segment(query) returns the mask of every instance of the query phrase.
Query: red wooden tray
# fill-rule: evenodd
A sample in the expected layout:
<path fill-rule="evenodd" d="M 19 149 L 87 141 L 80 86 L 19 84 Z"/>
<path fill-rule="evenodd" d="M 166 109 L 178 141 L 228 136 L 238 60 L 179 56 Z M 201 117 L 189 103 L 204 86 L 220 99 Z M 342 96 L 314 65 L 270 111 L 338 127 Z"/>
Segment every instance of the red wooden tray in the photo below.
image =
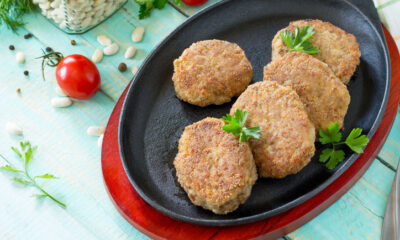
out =
<path fill-rule="evenodd" d="M 350 168 L 328 187 L 309 200 L 288 211 L 264 220 L 248 224 L 228 227 L 213 227 L 190 224 L 173 219 L 155 210 L 142 200 L 130 183 L 124 171 L 119 154 L 118 141 L 118 124 L 122 104 L 126 91 L 126 89 L 118 101 L 109 120 L 103 141 L 102 156 L 102 169 L 105 184 L 112 201 L 118 210 L 126 220 L 141 232 L 154 239 L 237 239 L 259 238 L 266 239 L 275 239 L 293 231 L 309 221 L 330 206 L 352 187 L 368 168 L 378 153 L 386 139 L 395 118 L 400 98 L 400 56 L 394 41 L 388 31 L 384 28 L 386 38 L 391 58 L 392 74 L 392 80 L 388 104 L 381 124 L 362 155 L 354 162 Z"/>

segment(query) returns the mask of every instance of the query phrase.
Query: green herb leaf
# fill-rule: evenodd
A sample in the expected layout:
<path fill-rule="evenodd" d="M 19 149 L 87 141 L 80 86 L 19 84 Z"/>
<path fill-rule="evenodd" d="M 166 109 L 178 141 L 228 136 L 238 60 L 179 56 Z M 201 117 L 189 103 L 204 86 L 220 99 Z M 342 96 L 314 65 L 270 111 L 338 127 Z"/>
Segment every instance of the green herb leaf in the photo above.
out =
<path fill-rule="evenodd" d="M 12 172 L 24 173 L 23 171 L 15 169 L 16 168 L 12 168 L 10 165 L 6 165 L 1 167 L 0 168 L 1 169 Z"/>
<path fill-rule="evenodd" d="M 11 149 L 20 157 L 18 158 L 22 158 L 22 154 L 19 150 L 14 147 L 11 147 Z"/>
<path fill-rule="evenodd" d="M 66 205 L 64 203 L 58 200 L 43 189 L 43 186 L 41 186 L 34 180 L 39 179 L 45 179 L 44 183 L 52 179 L 58 179 L 54 175 L 46 173 L 42 175 L 36 176 L 32 178 L 28 171 L 28 165 L 33 158 L 34 153 L 37 147 L 35 145 L 33 148 L 29 141 L 23 142 L 21 141 L 19 145 L 19 149 L 16 147 L 11 147 L 11 148 L 23 162 L 24 171 L 14 168 L 9 165 L 6 165 L 0 168 L 1 169 L 12 172 L 16 172 L 24 175 L 24 177 L 14 177 L 12 180 L 15 182 L 28 186 L 32 186 L 39 190 L 40 194 L 32 195 L 38 198 L 48 197 L 65 209 Z M 9 161 L 0 155 L 4 160 L 8 162 Z"/>
<path fill-rule="evenodd" d="M 168 1 L 169 0 L 154 0 L 154 1 L 153 3 L 155 8 L 159 9 L 163 9 Z"/>
<path fill-rule="evenodd" d="M 362 131 L 362 129 L 358 128 L 356 128 L 352 130 L 348 136 L 345 141 L 345 144 L 355 152 L 359 154 L 363 152 L 362 146 L 363 147 L 368 144 L 369 140 L 365 135 L 361 135 Z"/>
<path fill-rule="evenodd" d="M 241 133 L 240 136 L 240 141 L 243 142 L 247 141 L 251 138 L 259 139 L 260 137 L 260 131 L 261 131 L 260 127 L 251 127 L 249 128 L 243 128 Z"/>
<path fill-rule="evenodd" d="M 328 148 L 323 150 L 319 157 L 319 161 L 325 163 L 327 168 L 331 169 L 335 168 L 338 164 L 344 160 L 345 156 L 344 151 L 335 149 L 335 146 L 345 144 L 353 151 L 359 154 L 363 152 L 362 147 L 366 145 L 370 141 L 365 135 L 361 135 L 363 129 L 357 128 L 353 129 L 348 136 L 344 142 L 341 142 L 342 134 L 338 131 L 340 131 L 339 124 L 337 123 L 333 123 L 328 127 L 328 131 L 322 130 L 318 131 L 320 136 L 319 141 L 323 144 L 331 144 L 333 148 Z"/>
<path fill-rule="evenodd" d="M 24 25 L 24 23 L 22 19 L 22 17 L 25 13 L 33 11 L 35 9 L 35 5 L 33 4 L 31 0 L 0 0 L 0 25 L 4 24 L 10 29 L 14 32 L 15 32 L 17 28 Z"/>
<path fill-rule="evenodd" d="M 316 47 L 311 45 L 313 44 L 307 40 L 315 33 L 312 26 L 305 26 L 300 29 L 299 27 L 296 27 L 294 35 L 294 37 L 291 31 L 284 30 L 284 32 L 280 34 L 281 38 L 285 44 L 286 44 L 289 49 L 289 52 L 295 51 L 299 52 L 303 52 L 308 54 L 312 54 L 319 53 L 319 49 Z"/>
<path fill-rule="evenodd" d="M 319 140 L 322 144 L 335 143 L 340 142 L 342 135 L 339 131 L 340 131 L 339 124 L 337 123 L 333 123 L 328 127 L 328 131 L 324 130 L 319 130 L 319 134 L 320 136 Z"/>
<path fill-rule="evenodd" d="M 20 183 L 24 185 L 31 185 L 34 183 L 30 181 L 23 178 L 19 178 L 15 177 L 14 179 L 13 177 L 13 181 L 18 182 L 16 183 Z"/>
<path fill-rule="evenodd" d="M 182 6 L 182 0 L 173 0 L 173 3 L 178 6 Z"/>
<path fill-rule="evenodd" d="M 153 10 L 153 9 L 158 8 L 156 9 L 161 9 L 165 8 L 165 7 L 168 2 L 168 0 L 135 0 L 135 2 L 139 4 L 139 11 L 138 15 L 139 19 L 143 19 L 150 16 Z M 182 4 L 182 0 L 173 0 L 173 3 L 178 6 L 181 6 Z"/>
<path fill-rule="evenodd" d="M 32 194 L 31 197 L 36 197 L 34 198 L 41 199 L 47 197 L 47 195 L 43 194 Z"/>
<path fill-rule="evenodd" d="M 344 151 L 340 150 L 336 150 L 332 152 L 330 156 L 330 160 L 326 163 L 326 167 L 331 170 L 335 168 L 338 164 L 344 160 L 344 155 L 345 157 Z"/>
<path fill-rule="evenodd" d="M 41 175 L 39 176 L 35 176 L 34 179 L 40 178 L 43 179 L 58 179 L 58 178 L 51 174 L 46 173 L 46 174 Z"/>
<path fill-rule="evenodd" d="M 248 114 L 246 111 L 243 111 L 239 109 L 238 109 L 234 112 L 235 117 L 229 114 L 221 118 L 225 123 L 225 124 L 222 128 L 225 132 L 231 133 L 235 136 L 239 136 L 239 141 L 242 142 L 248 141 L 251 138 L 259 139 L 260 138 L 260 134 L 261 128 L 257 126 L 258 127 L 250 127 L 248 128 L 244 127 Z"/>

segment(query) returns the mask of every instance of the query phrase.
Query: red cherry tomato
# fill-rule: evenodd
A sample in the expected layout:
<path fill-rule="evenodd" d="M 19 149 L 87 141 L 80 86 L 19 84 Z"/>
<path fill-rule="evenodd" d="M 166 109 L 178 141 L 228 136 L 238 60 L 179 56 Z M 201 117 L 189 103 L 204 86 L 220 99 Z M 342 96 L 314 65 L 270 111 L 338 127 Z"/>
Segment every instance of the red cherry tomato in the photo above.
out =
<path fill-rule="evenodd" d="M 193 6 L 198 6 L 203 4 L 207 2 L 209 0 L 182 0 L 186 5 Z"/>
<path fill-rule="evenodd" d="M 56 78 L 59 85 L 62 90 L 69 96 L 73 98 L 80 99 L 88 99 L 92 97 L 99 90 L 100 86 L 100 75 L 98 70 L 95 64 L 90 60 L 84 56 L 75 54 L 77 55 L 70 55 L 63 58 L 59 63 L 56 69 Z"/>

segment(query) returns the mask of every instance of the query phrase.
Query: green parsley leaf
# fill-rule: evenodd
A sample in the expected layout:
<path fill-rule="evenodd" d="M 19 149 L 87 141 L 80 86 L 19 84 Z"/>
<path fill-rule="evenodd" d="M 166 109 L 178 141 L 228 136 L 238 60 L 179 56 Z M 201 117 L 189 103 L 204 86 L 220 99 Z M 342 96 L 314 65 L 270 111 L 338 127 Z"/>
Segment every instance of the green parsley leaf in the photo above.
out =
<path fill-rule="evenodd" d="M 143 19 L 150 16 L 153 9 L 158 8 L 156 9 L 161 9 L 165 8 L 165 7 L 168 2 L 168 0 L 135 0 L 135 2 L 139 4 L 139 13 L 138 15 L 139 19 Z M 181 6 L 182 4 L 182 0 L 173 0 L 173 3 L 176 5 Z"/>
<path fill-rule="evenodd" d="M 284 32 L 280 34 L 281 38 L 285 44 L 286 44 L 289 49 L 289 52 L 295 51 L 299 52 L 303 52 L 309 54 L 313 54 L 318 53 L 320 52 L 318 48 L 314 46 L 311 45 L 313 44 L 307 40 L 315 33 L 312 26 L 305 26 L 300 29 L 299 27 L 296 27 L 295 32 L 293 37 L 293 33 L 286 30 L 284 30 Z"/>
<path fill-rule="evenodd" d="M 320 130 L 319 133 L 320 136 L 319 141 L 323 144 L 331 144 L 333 148 L 328 148 L 323 150 L 319 157 L 319 161 L 324 163 L 328 169 L 334 169 L 338 164 L 344 160 L 345 154 L 343 150 L 336 150 L 335 147 L 336 146 L 345 144 L 353 151 L 359 154 L 363 152 L 362 147 L 366 145 L 370 141 L 365 135 L 361 135 L 363 129 L 357 128 L 353 129 L 348 136 L 344 142 L 341 142 L 342 136 L 340 132 L 339 125 L 338 123 L 333 123 L 328 127 L 328 131 L 324 130 Z"/>
<path fill-rule="evenodd" d="M 174 4 L 178 6 L 182 6 L 182 0 L 173 0 L 173 4 Z"/>
<path fill-rule="evenodd" d="M 154 4 L 153 2 L 155 8 L 159 9 L 163 9 L 167 3 L 169 1 L 167 0 L 154 0 Z"/>
<path fill-rule="evenodd" d="M 40 178 L 43 179 L 58 179 L 58 178 L 51 174 L 47 174 L 47 173 L 39 176 L 35 176 L 34 179 Z"/>
<path fill-rule="evenodd" d="M 344 156 L 345 154 L 343 150 L 335 150 L 337 151 L 333 151 L 330 156 L 330 160 L 326 163 L 326 167 L 331 170 L 335 168 L 339 163 L 343 161 L 345 157 Z"/>
<path fill-rule="evenodd" d="M 368 144 L 369 140 L 365 135 L 361 135 L 362 131 L 362 129 L 358 128 L 356 128 L 352 130 L 348 136 L 345 141 L 345 144 L 355 152 L 359 154 L 362 153 L 363 153 L 363 151 L 362 147 L 363 147 Z"/>
<path fill-rule="evenodd" d="M 18 170 L 14 168 L 9 165 L 4 165 L 6 166 L 1 166 L 0 169 L 1 169 L 12 172 L 16 172 L 23 173 L 23 171 L 19 170 Z"/>
<path fill-rule="evenodd" d="M 234 114 L 234 118 L 232 115 L 228 114 L 225 116 L 221 118 L 225 123 L 225 124 L 222 128 L 225 132 L 231 133 L 235 136 L 239 136 L 239 141 L 242 142 L 248 141 L 251 138 L 259 139 L 260 138 L 260 134 L 261 128 L 257 126 L 258 127 L 250 127 L 248 128 L 244 127 L 245 123 L 247 119 L 248 113 L 239 109 L 237 109 Z"/>
<path fill-rule="evenodd" d="M 36 197 L 37 199 L 41 199 L 47 197 L 47 195 L 43 194 L 32 194 L 31 197 Z"/>
<path fill-rule="evenodd" d="M 319 134 L 320 136 L 319 140 L 322 144 L 335 143 L 340 142 L 342 135 L 339 131 L 340 131 L 339 124 L 337 123 L 333 123 L 328 127 L 328 131 L 324 130 L 319 130 Z"/>
<path fill-rule="evenodd" d="M 28 186 L 32 186 L 39 190 L 40 194 L 32 195 L 35 197 L 40 198 L 47 197 L 49 198 L 61 206 L 65 208 L 67 206 L 45 191 L 42 186 L 38 184 L 37 179 L 45 179 L 43 185 L 48 181 L 52 179 L 58 179 L 53 175 L 48 173 L 32 177 L 31 176 L 28 171 L 28 165 L 33 158 L 34 153 L 37 147 L 36 146 L 32 147 L 31 143 L 27 141 L 25 142 L 20 142 L 19 147 L 10 147 L 17 155 L 22 161 L 24 170 L 19 170 L 9 165 L 2 166 L 1 169 L 19 174 L 20 177 L 14 177 L 12 180 L 15 182 Z M 3 157 L 5 161 L 9 161 Z"/>
<path fill-rule="evenodd" d="M 14 176 L 13 181 L 26 185 L 31 185 L 34 183 L 30 181 L 23 178 L 19 178 L 15 177 Z"/>

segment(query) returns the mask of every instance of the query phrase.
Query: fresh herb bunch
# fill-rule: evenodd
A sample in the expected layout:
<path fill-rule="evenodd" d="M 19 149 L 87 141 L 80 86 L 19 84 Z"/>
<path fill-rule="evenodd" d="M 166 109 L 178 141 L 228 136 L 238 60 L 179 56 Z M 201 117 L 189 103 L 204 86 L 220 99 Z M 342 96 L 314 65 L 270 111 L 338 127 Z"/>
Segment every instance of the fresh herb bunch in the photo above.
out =
<path fill-rule="evenodd" d="M 4 24 L 10 29 L 15 32 L 17 28 L 23 25 L 24 25 L 24 23 L 22 19 L 22 17 L 25 13 L 33 11 L 35 9 L 35 5 L 33 4 L 31 0 L 0 0 L 0 25 Z"/>
<path fill-rule="evenodd" d="M 37 148 L 36 146 L 31 146 L 30 142 L 27 141 L 25 142 L 20 141 L 19 149 L 16 147 L 10 147 L 17 155 L 22 161 L 23 170 L 21 170 L 11 166 L 10 164 L 0 167 L 0 169 L 19 175 L 19 177 L 14 177 L 12 180 L 15 182 L 22 184 L 26 186 L 32 186 L 36 188 L 40 191 L 40 194 L 31 195 L 39 199 L 48 197 L 61 206 L 65 208 L 66 204 L 63 203 L 45 191 L 43 187 L 49 180 L 54 179 L 58 179 L 54 175 L 46 173 L 46 174 L 31 177 L 28 171 L 28 166 L 32 159 L 34 153 Z M 40 180 L 44 181 L 40 184 L 38 181 Z M 2 158 L 8 162 L 5 158 L 0 155 Z"/>
<path fill-rule="evenodd" d="M 138 13 L 139 19 L 143 19 L 150 16 L 153 9 L 155 8 L 159 9 L 163 9 L 164 8 L 168 1 L 169 0 L 135 0 L 135 2 L 139 4 L 139 15 Z M 181 6 L 182 4 L 182 0 L 173 0 L 173 3 L 176 5 Z"/>
<path fill-rule="evenodd" d="M 280 35 L 283 41 L 287 46 L 289 48 L 289 52 L 295 51 L 299 52 L 303 52 L 309 54 L 313 54 L 318 53 L 320 52 L 318 48 L 312 45 L 313 44 L 307 40 L 315 33 L 312 26 L 305 26 L 300 29 L 299 27 L 296 27 L 294 35 L 290 32 L 286 30 L 282 33 Z"/>
<path fill-rule="evenodd" d="M 260 137 L 260 132 L 261 130 L 259 126 L 255 127 L 250 127 L 248 128 L 244 127 L 248 114 L 246 111 L 243 111 L 239 109 L 237 109 L 234 114 L 234 118 L 232 115 L 228 114 L 226 116 L 222 117 L 222 119 L 225 123 L 225 124 L 222 128 L 225 132 L 231 133 L 235 136 L 239 136 L 239 140 L 240 142 L 244 142 L 250 139 L 251 138 L 259 139 Z"/>
<path fill-rule="evenodd" d="M 324 130 L 319 130 L 319 141 L 323 144 L 331 144 L 333 148 L 328 148 L 323 150 L 319 158 L 320 162 L 326 163 L 326 167 L 329 169 L 334 169 L 338 164 L 344 160 L 345 154 L 343 150 L 336 150 L 335 147 L 336 146 L 345 144 L 354 152 L 359 154 L 363 152 L 362 146 L 363 147 L 368 144 L 369 140 L 365 135 L 361 135 L 363 129 L 357 128 L 353 129 L 344 141 L 341 143 L 342 135 L 340 132 L 339 125 L 338 123 L 333 123 L 328 127 L 328 131 Z"/>

